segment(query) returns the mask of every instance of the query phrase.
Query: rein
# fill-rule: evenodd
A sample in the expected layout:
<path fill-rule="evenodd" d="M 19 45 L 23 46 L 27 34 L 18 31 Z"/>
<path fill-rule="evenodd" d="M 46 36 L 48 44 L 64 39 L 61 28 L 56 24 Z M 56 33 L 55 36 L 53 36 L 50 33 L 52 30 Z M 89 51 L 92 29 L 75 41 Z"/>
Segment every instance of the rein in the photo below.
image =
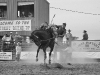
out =
<path fill-rule="evenodd" d="M 49 40 L 49 42 L 47 43 L 49 43 L 51 39 L 54 39 L 54 37 L 49 39 L 43 40 L 41 40 L 39 39 L 41 41 L 37 41 L 40 43 L 40 46 L 42 41 L 46 41 Z M 39 37 L 33 34 L 37 39 L 40 38 Z M 58 45 L 59 45 L 56 41 L 55 43 Z"/>
<path fill-rule="evenodd" d="M 49 39 L 44 40 L 40 40 L 40 42 L 43 41 L 47 41 L 53 39 L 54 39 L 54 37 Z M 39 37 L 33 34 L 38 40 Z"/>

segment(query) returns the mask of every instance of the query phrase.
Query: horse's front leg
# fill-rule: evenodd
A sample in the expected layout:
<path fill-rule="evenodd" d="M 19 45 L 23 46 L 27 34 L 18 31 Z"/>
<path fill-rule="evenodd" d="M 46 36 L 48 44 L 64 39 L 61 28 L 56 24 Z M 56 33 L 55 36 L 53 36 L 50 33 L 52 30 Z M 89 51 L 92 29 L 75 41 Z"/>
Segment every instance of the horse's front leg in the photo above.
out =
<path fill-rule="evenodd" d="M 49 64 L 51 64 L 51 55 L 54 47 L 54 44 L 52 44 L 53 46 L 49 48 L 52 48 L 50 49 L 49 58 Z"/>
<path fill-rule="evenodd" d="M 40 47 L 38 47 L 36 57 L 36 61 L 38 61 L 38 54 L 40 50 Z"/>

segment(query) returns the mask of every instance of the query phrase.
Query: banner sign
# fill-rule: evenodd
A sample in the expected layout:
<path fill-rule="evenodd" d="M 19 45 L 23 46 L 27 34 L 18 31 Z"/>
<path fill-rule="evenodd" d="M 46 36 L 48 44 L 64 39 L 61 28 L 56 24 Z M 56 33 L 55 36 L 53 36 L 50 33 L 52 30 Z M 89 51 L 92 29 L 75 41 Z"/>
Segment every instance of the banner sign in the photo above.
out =
<path fill-rule="evenodd" d="M 74 51 L 81 52 L 98 52 L 99 51 L 100 53 L 100 41 L 94 41 L 96 40 L 92 41 L 72 41 L 72 49 L 73 47 Z"/>
<path fill-rule="evenodd" d="M 0 60 L 12 60 L 12 52 L 0 52 Z"/>
<path fill-rule="evenodd" d="M 4 21 L 0 21 L 0 31 L 31 31 L 31 20 L 2 20 Z"/>

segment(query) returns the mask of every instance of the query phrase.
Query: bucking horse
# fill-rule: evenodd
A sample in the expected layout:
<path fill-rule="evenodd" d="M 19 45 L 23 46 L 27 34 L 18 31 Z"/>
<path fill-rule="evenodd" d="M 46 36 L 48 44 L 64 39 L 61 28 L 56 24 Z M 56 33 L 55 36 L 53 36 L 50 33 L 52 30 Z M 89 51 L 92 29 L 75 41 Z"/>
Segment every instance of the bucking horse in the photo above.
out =
<path fill-rule="evenodd" d="M 55 31 L 54 27 L 50 26 L 52 27 L 47 28 L 49 29 L 41 30 L 43 29 L 34 30 L 31 34 L 30 38 L 38 47 L 36 57 L 36 61 L 38 61 L 38 54 L 41 48 L 43 50 L 44 54 L 44 64 L 46 64 L 46 58 L 47 58 L 46 54 L 46 50 L 49 46 L 50 50 L 49 55 L 49 64 L 51 64 L 51 55 L 54 48 L 55 40 L 56 36 L 55 38 Z"/>

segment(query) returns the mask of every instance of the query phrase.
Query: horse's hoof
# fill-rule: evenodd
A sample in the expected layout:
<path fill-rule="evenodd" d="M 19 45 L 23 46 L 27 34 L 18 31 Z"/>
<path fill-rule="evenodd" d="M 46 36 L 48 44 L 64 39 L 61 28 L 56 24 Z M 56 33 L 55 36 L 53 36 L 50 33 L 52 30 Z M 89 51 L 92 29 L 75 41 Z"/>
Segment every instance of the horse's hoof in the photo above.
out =
<path fill-rule="evenodd" d="M 66 63 L 69 65 L 71 65 L 71 63 Z"/>
<path fill-rule="evenodd" d="M 36 59 L 36 61 L 37 63 L 38 59 Z"/>
<path fill-rule="evenodd" d="M 51 64 L 51 61 L 49 59 L 49 64 Z"/>

